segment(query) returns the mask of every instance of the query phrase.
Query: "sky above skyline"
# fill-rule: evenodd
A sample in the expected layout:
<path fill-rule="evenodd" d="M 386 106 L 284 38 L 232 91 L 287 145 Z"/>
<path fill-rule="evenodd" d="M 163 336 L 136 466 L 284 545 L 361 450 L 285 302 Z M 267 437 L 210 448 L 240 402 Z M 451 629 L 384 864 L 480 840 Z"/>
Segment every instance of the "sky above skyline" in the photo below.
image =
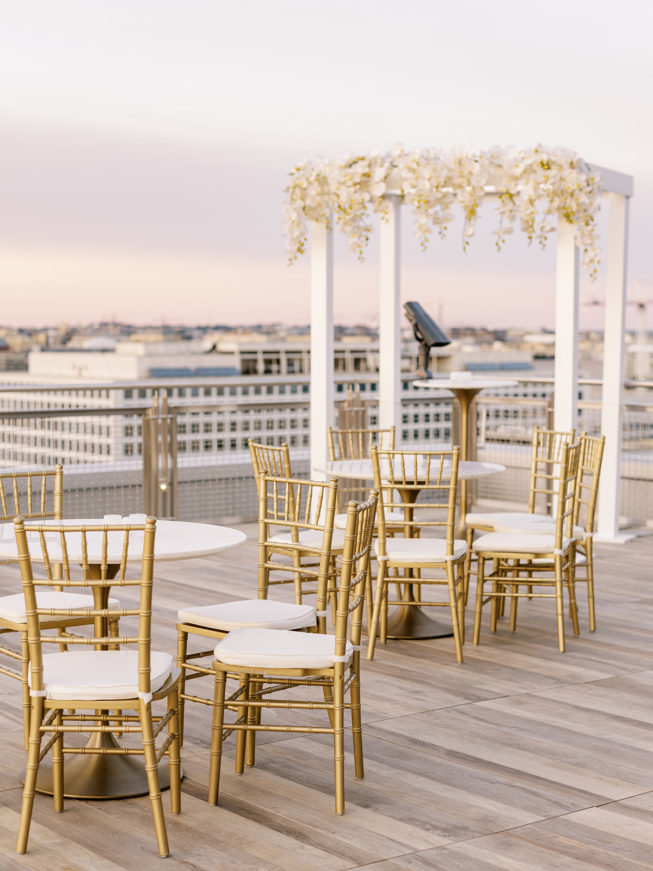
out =
<path fill-rule="evenodd" d="M 283 235 L 283 191 L 290 168 L 304 158 L 389 149 L 400 142 L 408 148 L 542 144 L 572 148 L 590 162 L 634 175 L 629 257 L 630 299 L 653 298 L 653 264 L 649 253 L 653 182 L 649 150 L 653 128 L 649 89 L 653 76 L 651 7 L 629 0 L 615 7 L 604 0 L 554 0 L 541 8 L 515 0 L 469 0 L 450 5 L 426 0 L 329 0 L 239 0 L 239 4 L 209 0 L 114 0 L 110 5 L 94 0 L 0 0 L 0 138 L 0 283 L 5 301 L 0 326 L 113 319 L 147 323 L 249 323 L 259 321 L 308 322 L 308 256 L 288 268 Z M 461 245 L 462 220 L 454 221 L 444 242 L 434 238 L 424 255 L 414 238 L 407 209 L 402 216 L 402 298 L 418 300 L 445 325 L 552 326 L 555 238 L 543 253 L 515 233 L 500 254 L 494 249 L 492 208 L 485 206 L 476 236 L 465 254 Z M 378 251 L 374 239 L 362 265 L 337 238 L 334 311 L 339 322 L 377 322 Z M 594 284 L 581 276 L 581 300 L 602 299 L 603 273 Z M 600 305 L 581 309 L 581 328 L 602 324 Z"/>

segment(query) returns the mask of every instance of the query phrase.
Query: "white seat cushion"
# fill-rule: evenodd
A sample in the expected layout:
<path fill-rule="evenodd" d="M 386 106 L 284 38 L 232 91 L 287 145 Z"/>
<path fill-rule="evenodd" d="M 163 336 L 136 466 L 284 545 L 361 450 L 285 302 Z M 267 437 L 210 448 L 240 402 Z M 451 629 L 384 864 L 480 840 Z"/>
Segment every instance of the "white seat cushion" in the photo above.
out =
<path fill-rule="evenodd" d="M 506 533 L 495 532 L 481 536 L 475 541 L 472 548 L 474 552 L 503 553 L 553 553 L 555 546 L 555 536 L 546 534 Z M 563 551 L 570 546 L 570 539 L 563 539 Z"/>
<path fill-rule="evenodd" d="M 323 533 L 318 530 L 302 530 L 299 534 L 299 543 L 312 548 L 320 549 L 323 541 Z M 344 530 L 334 529 L 332 537 L 332 549 L 342 549 L 344 546 Z M 274 535 L 269 540 L 271 543 L 288 544 L 292 543 L 291 532 Z"/>
<path fill-rule="evenodd" d="M 138 650 L 102 651 L 86 650 L 76 651 L 47 654 L 43 655 L 44 683 L 47 698 L 71 700 L 105 700 L 135 698 L 138 692 Z M 178 670 L 172 666 L 172 656 L 167 653 L 151 651 L 151 689 L 153 693 L 162 686 L 171 674 L 178 675 Z"/>
<path fill-rule="evenodd" d="M 228 665 L 258 668 L 274 674 L 275 669 L 298 668 L 327 668 L 333 666 L 335 653 L 335 636 L 316 633 L 301 633 L 283 630 L 243 628 L 230 633 L 215 646 L 215 658 Z M 348 641 L 346 651 L 346 661 L 350 660 L 354 650 Z"/>
<path fill-rule="evenodd" d="M 445 539 L 421 538 L 400 538 L 386 539 L 386 551 L 389 563 L 410 561 L 415 563 L 444 562 L 447 558 Z M 454 540 L 453 560 L 461 559 L 466 553 L 466 542 L 462 540 Z M 378 557 L 378 545 L 374 542 L 374 549 Z"/>
<path fill-rule="evenodd" d="M 532 522 L 528 518 L 537 518 L 541 521 L 552 521 L 551 517 L 544 515 L 540 515 L 528 512 L 477 512 L 465 514 L 465 523 L 468 528 L 498 529 L 497 524 L 501 523 L 504 524 L 517 523 L 524 519 L 528 522 Z"/>
<path fill-rule="evenodd" d="M 498 532 L 515 533 L 519 534 L 526 533 L 539 533 L 554 534 L 555 530 L 555 519 L 543 516 L 543 515 L 527 514 L 520 517 L 508 518 L 495 522 L 494 531 Z M 586 534 L 585 530 L 580 526 L 574 526 L 573 531 L 573 536 L 574 540 L 582 540 Z"/>
<path fill-rule="evenodd" d="M 62 609 L 66 610 L 73 609 L 94 608 L 93 600 L 90 595 L 52 591 L 39 591 L 37 595 L 37 607 L 45 609 Z M 0 618 L 17 623 L 26 623 L 25 602 L 24 595 L 20 593 L 7 596 L 0 598 Z M 109 607 L 113 609 L 120 609 L 120 604 L 117 599 L 109 599 Z"/>
<path fill-rule="evenodd" d="M 291 630 L 315 626 L 316 622 L 315 608 L 308 604 L 294 604 L 264 599 L 252 599 L 204 606 L 192 606 L 178 611 L 178 620 L 183 623 L 230 632 L 235 629 L 246 627 L 253 627 Z"/>

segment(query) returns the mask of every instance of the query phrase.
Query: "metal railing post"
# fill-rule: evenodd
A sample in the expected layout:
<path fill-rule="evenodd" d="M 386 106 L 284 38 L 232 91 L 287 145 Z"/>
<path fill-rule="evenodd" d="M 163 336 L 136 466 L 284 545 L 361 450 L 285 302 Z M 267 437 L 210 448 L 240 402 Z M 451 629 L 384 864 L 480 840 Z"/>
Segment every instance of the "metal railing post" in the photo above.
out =
<path fill-rule="evenodd" d="M 175 519 L 177 514 L 177 426 L 176 413 L 168 407 L 167 396 L 163 395 L 160 402 L 158 392 L 155 392 L 152 407 L 146 411 L 142 420 L 143 492 L 144 512 L 161 519 Z"/>

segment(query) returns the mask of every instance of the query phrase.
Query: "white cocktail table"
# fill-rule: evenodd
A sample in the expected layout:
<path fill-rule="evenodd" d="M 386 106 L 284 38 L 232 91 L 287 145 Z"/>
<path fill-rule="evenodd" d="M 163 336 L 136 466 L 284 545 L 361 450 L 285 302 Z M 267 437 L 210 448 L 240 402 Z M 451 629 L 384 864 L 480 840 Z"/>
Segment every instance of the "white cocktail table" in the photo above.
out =
<path fill-rule="evenodd" d="M 106 749 L 106 755 L 92 754 L 75 756 L 66 761 L 64 772 L 64 796 L 73 798 L 100 799 L 131 797 L 149 793 L 143 758 L 136 756 L 112 755 L 110 750 L 119 746 L 114 735 L 108 732 L 92 734 L 87 746 Z M 182 521 L 160 520 L 156 525 L 154 554 L 155 562 L 187 559 L 212 555 L 244 543 L 247 536 L 239 530 L 217 525 Z M 44 525 L 99 526 L 133 522 L 143 524 L 146 515 L 131 515 L 125 518 L 108 514 L 105 518 L 27 521 L 26 525 Z M 0 559 L 14 560 L 18 558 L 13 523 L 2 523 L 0 527 Z M 102 533 L 88 532 L 87 536 L 90 570 L 93 571 L 94 544 L 98 549 L 96 560 L 98 569 L 102 558 L 100 552 Z M 81 561 L 81 533 L 67 535 L 68 558 L 72 562 Z M 51 768 L 41 766 L 36 791 L 49 794 L 53 792 Z M 131 538 L 127 559 L 137 562 L 142 559 L 142 534 L 134 533 Z M 99 609 L 107 606 L 110 590 L 108 586 L 93 588 L 94 606 Z M 123 537 L 121 533 L 116 533 L 116 548 L 114 572 L 108 576 L 114 577 L 120 563 Z M 162 761 L 159 765 L 161 788 L 169 787 L 168 764 Z M 48 542 L 49 555 L 54 563 L 62 554 L 54 536 L 52 542 Z M 30 542 L 30 553 L 35 562 L 43 559 L 42 549 L 35 535 L 33 549 Z"/>

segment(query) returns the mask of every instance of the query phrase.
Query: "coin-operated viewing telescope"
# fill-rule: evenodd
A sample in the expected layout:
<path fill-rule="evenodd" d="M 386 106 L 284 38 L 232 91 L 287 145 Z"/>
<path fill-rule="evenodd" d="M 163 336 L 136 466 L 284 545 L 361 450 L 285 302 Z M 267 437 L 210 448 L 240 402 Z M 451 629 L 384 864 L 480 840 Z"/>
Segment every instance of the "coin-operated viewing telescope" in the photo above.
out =
<path fill-rule="evenodd" d="M 405 302 L 404 307 L 406 316 L 412 325 L 415 338 L 420 344 L 418 356 L 418 363 L 417 378 L 431 378 L 432 374 L 429 370 L 429 363 L 430 351 L 432 347 L 442 347 L 448 345 L 451 341 L 441 329 L 417 302 Z"/>

